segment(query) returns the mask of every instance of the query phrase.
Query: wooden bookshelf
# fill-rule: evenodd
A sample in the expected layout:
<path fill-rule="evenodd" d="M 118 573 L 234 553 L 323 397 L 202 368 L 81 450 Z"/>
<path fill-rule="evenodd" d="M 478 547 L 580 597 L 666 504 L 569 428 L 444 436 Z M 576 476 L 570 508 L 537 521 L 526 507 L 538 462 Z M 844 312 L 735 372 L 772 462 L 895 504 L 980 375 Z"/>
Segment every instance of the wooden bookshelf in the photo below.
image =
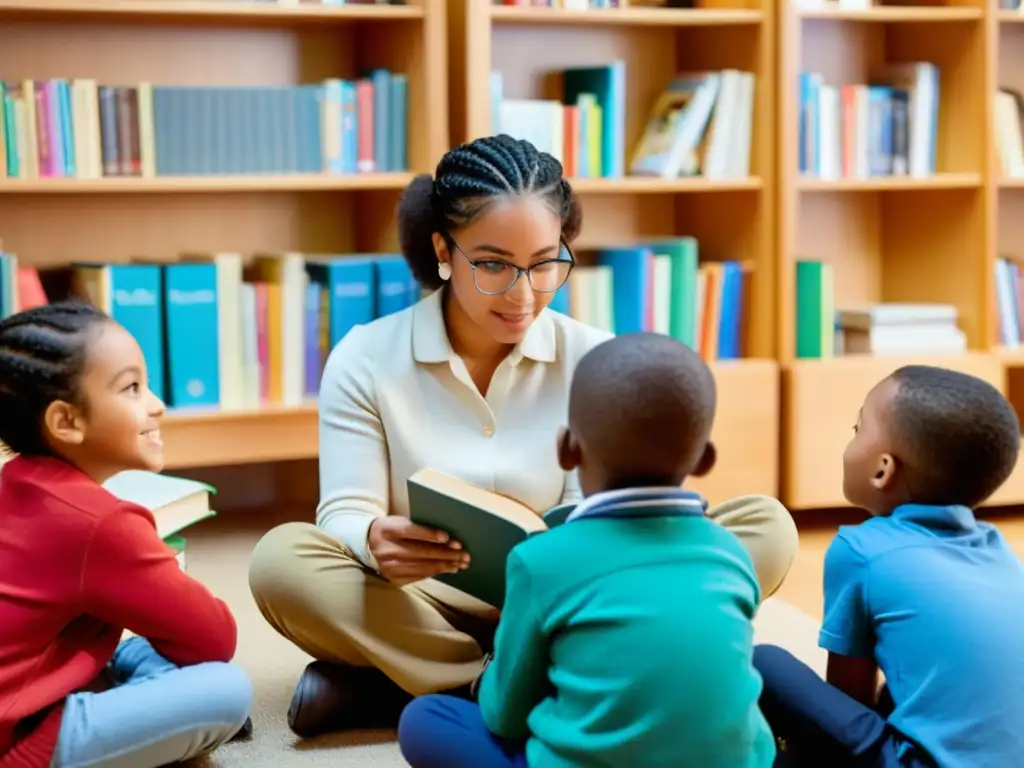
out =
<path fill-rule="evenodd" d="M 876 7 L 867 10 L 799 9 L 788 3 L 779 9 L 779 246 L 778 345 L 782 376 L 782 499 L 794 510 L 843 507 L 841 457 L 866 392 L 895 368 L 910 363 L 936 364 L 977 375 L 1011 394 L 1009 367 L 1022 360 L 1013 350 L 997 350 L 994 281 L 996 238 L 995 200 L 1016 200 L 1017 191 L 995 179 L 991 101 L 995 88 L 995 36 L 1005 39 L 1024 27 L 998 29 L 997 19 L 1007 18 L 992 4 L 968 1 L 945 4 Z M 823 180 L 800 175 L 798 159 L 799 72 L 817 71 L 832 85 L 866 82 L 869 71 L 880 63 L 927 61 L 939 66 L 940 93 L 935 174 L 921 179 L 912 177 Z M 801 258 L 821 259 L 833 265 L 837 308 L 861 306 L 880 301 L 939 302 L 955 305 L 971 351 L 963 356 L 925 358 L 850 356 L 819 360 L 795 358 L 795 261 Z M 1019 242 L 1020 201 L 1004 204 L 1013 213 L 1005 224 L 1000 207 L 999 242 Z M 1024 503 L 1024 471 L 1019 470 L 991 504 Z"/>
<path fill-rule="evenodd" d="M 562 98 L 561 89 L 552 73 L 574 66 L 601 65 L 621 58 L 626 64 L 626 153 L 630 154 L 640 137 L 655 100 L 677 73 L 731 68 L 754 72 L 756 79 L 750 177 L 736 180 L 625 178 L 582 178 L 572 182 L 584 206 L 584 227 L 576 248 L 584 264 L 593 251 L 658 236 L 691 235 L 698 240 L 701 260 L 745 259 L 755 263 L 749 342 L 750 359 L 714 363 L 720 394 L 715 436 L 720 448 L 720 465 L 699 487 L 713 499 L 744 493 L 776 493 L 778 488 L 778 369 L 775 359 L 775 208 L 775 8 L 771 0 L 730 0 L 701 3 L 696 8 L 683 10 L 635 6 L 626 8 L 582 11 L 533 7 L 498 6 L 483 1 L 449 4 L 452 143 L 467 141 L 493 133 L 489 74 L 493 69 L 503 72 L 505 98 Z"/>
<path fill-rule="evenodd" d="M 408 77 L 408 172 L 395 173 L 158 177 L 0 179 L 0 237 L 5 249 L 27 266 L 54 267 L 78 260 L 126 261 L 136 256 L 165 262 L 187 252 L 396 252 L 394 213 L 400 193 L 416 172 L 431 171 L 448 146 L 446 0 L 413 0 L 406 6 L 279 6 L 203 0 L 0 0 L 0 68 L 3 79 L 93 78 L 102 83 L 128 85 L 146 81 L 156 85 L 296 85 L 336 77 L 352 79 L 368 68 L 383 67 Z M 271 407 L 249 412 L 170 412 L 163 425 L 169 469 L 313 458 L 318 450 L 315 406 L 297 408 Z"/>

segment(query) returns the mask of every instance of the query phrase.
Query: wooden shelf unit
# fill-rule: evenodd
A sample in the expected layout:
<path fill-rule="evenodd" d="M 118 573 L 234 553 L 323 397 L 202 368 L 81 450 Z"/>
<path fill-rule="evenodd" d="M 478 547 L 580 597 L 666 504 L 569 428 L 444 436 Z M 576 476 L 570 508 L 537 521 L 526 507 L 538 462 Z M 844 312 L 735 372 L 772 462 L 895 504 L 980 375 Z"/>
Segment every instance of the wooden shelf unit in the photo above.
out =
<path fill-rule="evenodd" d="M 575 247 L 583 259 L 600 247 L 630 244 L 652 236 L 693 235 L 698 241 L 702 260 L 744 259 L 756 262 L 749 359 L 714 364 L 720 395 L 715 435 L 721 460 L 714 473 L 697 485 L 713 499 L 749 492 L 778 493 L 778 369 L 775 361 L 774 176 L 775 9 L 771 0 L 718 0 L 687 10 L 639 7 L 582 11 L 491 5 L 489 1 L 449 3 L 452 143 L 457 143 L 492 134 L 489 72 L 502 71 L 506 98 L 562 98 L 552 73 L 570 66 L 607 64 L 619 58 L 626 62 L 626 153 L 633 152 L 655 100 L 679 72 L 731 68 L 754 72 L 757 78 L 750 178 L 737 180 L 625 178 L 578 179 L 572 184 L 585 209 L 583 231 Z"/>
<path fill-rule="evenodd" d="M 415 173 L 431 171 L 450 144 L 447 111 L 447 32 L 445 0 L 412 0 L 408 6 L 287 7 L 197 0 L 0 0 L 0 70 L 5 80 L 85 77 L 120 86 L 147 80 L 155 85 L 295 85 L 332 77 L 353 78 L 364 69 L 381 66 L 408 76 L 408 173 L 329 175 L 229 176 L 79 179 L 0 179 L 0 233 L 4 249 L 29 266 L 52 267 L 83 259 L 117 262 L 140 256 L 170 261 L 187 252 L 298 251 L 316 253 L 397 251 L 394 214 L 399 195 Z M 169 469 L 315 458 L 317 447 L 316 407 L 271 408 L 250 412 L 169 412 L 164 425 Z"/>
<path fill-rule="evenodd" d="M 841 456 L 866 393 L 895 368 L 912 363 L 931 363 L 969 372 L 991 382 L 1014 399 L 1010 368 L 1024 360 L 1015 351 L 997 349 L 994 273 L 997 244 L 997 202 L 999 248 L 1020 244 L 1023 183 L 1000 184 L 997 177 L 992 116 L 997 74 L 996 39 L 1023 39 L 1024 27 L 997 23 L 1008 16 L 983 0 L 947 4 L 878 7 L 863 11 L 799 10 L 789 3 L 779 9 L 779 245 L 778 346 L 782 377 L 782 499 L 794 510 L 843 507 Z M 798 76 L 801 71 L 821 71 L 829 84 L 864 82 L 870 68 L 878 63 L 928 60 L 940 68 L 940 97 L 937 140 L 937 174 L 928 178 L 876 178 L 827 181 L 800 176 L 798 164 Z M 930 301 L 955 304 L 971 351 L 964 356 L 919 358 L 851 356 L 820 360 L 795 360 L 795 261 L 800 258 L 823 259 L 834 266 L 837 307 L 854 306 L 880 301 Z M 1022 466 L 990 504 L 1024 503 L 1024 470 Z M 1015 47 L 1018 58 L 1024 44 Z"/>

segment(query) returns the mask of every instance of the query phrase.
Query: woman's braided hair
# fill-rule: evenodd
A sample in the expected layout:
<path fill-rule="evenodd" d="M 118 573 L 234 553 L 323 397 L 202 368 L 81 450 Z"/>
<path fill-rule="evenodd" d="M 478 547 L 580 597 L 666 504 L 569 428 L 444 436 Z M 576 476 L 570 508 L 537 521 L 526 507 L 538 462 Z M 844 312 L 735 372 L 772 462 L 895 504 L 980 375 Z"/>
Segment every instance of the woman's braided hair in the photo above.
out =
<path fill-rule="evenodd" d="M 453 148 L 439 162 L 433 178 L 428 174 L 417 176 L 404 191 L 398 209 L 400 243 L 404 255 L 416 279 L 427 289 L 437 289 L 443 284 L 437 273 L 437 258 L 431 237 L 437 232 L 448 240 L 450 231 L 471 223 L 500 197 L 534 195 L 546 202 L 561 222 L 563 242 L 570 243 L 578 236 L 582 221 L 581 210 L 568 181 L 563 178 L 562 164 L 550 154 L 538 150 L 530 143 L 503 134 L 479 139 Z"/>
<path fill-rule="evenodd" d="M 84 366 L 91 332 L 95 326 L 108 320 L 108 316 L 90 304 L 76 301 L 69 301 L 43 306 L 21 312 L 0 321 L 0 443 L 13 453 L 44 455 L 50 453 L 41 425 L 47 408 L 53 401 L 80 402 L 79 383 Z"/>

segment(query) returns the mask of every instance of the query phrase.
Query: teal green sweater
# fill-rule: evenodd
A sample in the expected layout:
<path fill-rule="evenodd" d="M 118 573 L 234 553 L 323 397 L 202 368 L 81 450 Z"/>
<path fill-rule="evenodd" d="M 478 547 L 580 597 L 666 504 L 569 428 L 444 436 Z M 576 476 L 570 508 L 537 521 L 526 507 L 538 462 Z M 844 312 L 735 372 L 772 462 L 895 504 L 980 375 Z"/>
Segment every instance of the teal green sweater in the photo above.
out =
<path fill-rule="evenodd" d="M 479 702 L 484 721 L 496 736 L 525 740 L 530 768 L 581 768 L 613 766 L 676 768 L 684 764 L 708 768 L 769 768 L 775 756 L 774 739 L 757 705 L 762 683 L 751 662 L 753 635 L 752 620 L 761 596 L 750 556 L 734 535 L 705 517 L 580 518 L 525 541 L 511 553 L 507 567 L 507 595 L 496 639 L 494 658 L 480 681 Z"/>

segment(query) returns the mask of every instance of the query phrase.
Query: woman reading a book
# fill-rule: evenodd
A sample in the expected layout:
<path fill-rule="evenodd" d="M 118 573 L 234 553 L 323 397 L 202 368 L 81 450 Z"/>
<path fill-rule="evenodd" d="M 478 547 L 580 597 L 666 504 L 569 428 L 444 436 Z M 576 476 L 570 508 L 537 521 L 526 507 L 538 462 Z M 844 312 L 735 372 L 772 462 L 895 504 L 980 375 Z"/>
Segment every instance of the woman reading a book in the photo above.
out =
<path fill-rule="evenodd" d="M 433 292 L 413 307 L 351 330 L 332 352 L 326 366 L 320 394 L 320 500 L 315 523 L 289 523 L 268 532 L 253 551 L 250 586 L 261 612 L 277 631 L 315 658 L 299 680 L 288 714 L 289 725 L 300 737 L 347 728 L 394 724 L 409 697 L 435 692 L 468 693 L 492 640 L 498 617 L 496 609 L 432 578 L 465 567 L 469 557 L 458 542 L 409 520 L 407 479 L 420 468 L 429 467 L 516 499 L 539 513 L 580 497 L 576 476 L 559 469 L 555 442 L 566 417 L 569 382 L 578 359 L 609 335 L 546 308 L 575 265 L 568 247 L 580 231 L 581 210 L 558 160 L 524 141 L 497 135 L 454 148 L 441 159 L 434 177 L 420 175 L 406 189 L 398 209 L 401 246 L 417 281 Z M 708 515 L 738 536 L 751 553 L 764 596 L 772 594 L 783 581 L 798 548 L 796 528 L 787 510 L 774 498 L 746 496 L 709 509 Z"/>

